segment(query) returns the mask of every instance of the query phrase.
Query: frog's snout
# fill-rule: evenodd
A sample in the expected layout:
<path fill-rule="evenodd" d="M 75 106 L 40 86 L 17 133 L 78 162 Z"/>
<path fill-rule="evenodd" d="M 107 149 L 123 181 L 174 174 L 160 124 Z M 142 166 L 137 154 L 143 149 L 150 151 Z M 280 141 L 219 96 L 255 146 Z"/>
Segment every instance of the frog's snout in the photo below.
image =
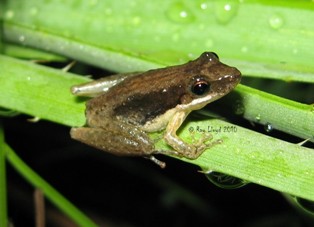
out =
<path fill-rule="evenodd" d="M 236 85 L 237 84 L 240 83 L 242 75 L 240 71 L 236 68 L 234 67 L 230 67 L 232 68 L 232 72 L 230 76 L 230 80 L 234 81 Z"/>

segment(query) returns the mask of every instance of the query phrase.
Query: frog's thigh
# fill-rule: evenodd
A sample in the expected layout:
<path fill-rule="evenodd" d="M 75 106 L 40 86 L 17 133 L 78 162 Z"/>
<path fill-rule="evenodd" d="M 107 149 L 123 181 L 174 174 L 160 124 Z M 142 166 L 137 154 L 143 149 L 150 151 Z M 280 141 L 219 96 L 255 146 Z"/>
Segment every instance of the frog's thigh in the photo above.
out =
<path fill-rule="evenodd" d="M 80 128 L 72 128 L 70 133 L 72 138 L 94 147 L 113 154 L 118 155 L 143 156 L 152 154 L 154 150 L 154 147 L 149 139 L 145 134 L 139 135 L 135 137 L 130 136 L 131 132 L 121 133 L 123 132 L 118 133 L 105 130 L 101 128 L 94 128 L 82 127 Z"/>

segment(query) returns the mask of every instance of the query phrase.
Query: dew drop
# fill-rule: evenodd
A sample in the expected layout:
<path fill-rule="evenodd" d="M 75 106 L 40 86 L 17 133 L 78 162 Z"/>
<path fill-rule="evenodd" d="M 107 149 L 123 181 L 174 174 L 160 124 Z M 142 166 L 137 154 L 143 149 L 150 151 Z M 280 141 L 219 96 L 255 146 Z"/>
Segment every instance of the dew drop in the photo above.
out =
<path fill-rule="evenodd" d="M 135 17 L 133 17 L 132 22 L 133 25 L 138 26 L 141 22 L 141 17 L 137 16 Z"/>
<path fill-rule="evenodd" d="M 79 50 L 83 51 L 85 49 L 85 45 L 79 45 Z"/>
<path fill-rule="evenodd" d="M 224 8 L 226 11 L 230 11 L 231 9 L 231 5 L 230 4 L 226 4 L 224 7 Z"/>
<path fill-rule="evenodd" d="M 235 16 L 238 10 L 238 2 L 236 1 L 222 1 L 220 2 L 216 2 L 215 5 L 215 15 L 218 22 L 222 24 L 226 24 L 230 22 L 233 17 Z"/>
<path fill-rule="evenodd" d="M 258 123 L 261 119 L 261 115 L 259 113 L 255 118 L 255 119 Z"/>
<path fill-rule="evenodd" d="M 198 25 L 198 27 L 200 30 L 204 30 L 207 26 L 204 24 L 202 23 Z"/>
<path fill-rule="evenodd" d="M 313 215 L 314 213 L 314 201 L 312 201 L 300 198 L 296 198 L 297 201 L 300 206 L 304 209 L 312 213 Z"/>
<path fill-rule="evenodd" d="M 204 2 L 200 4 L 200 8 L 203 10 L 206 10 L 208 7 L 208 3 Z"/>
<path fill-rule="evenodd" d="M 180 36 L 179 35 L 178 33 L 174 33 L 173 35 L 172 33 L 172 39 L 175 43 L 176 42 L 178 41 Z"/>
<path fill-rule="evenodd" d="M 25 40 L 25 36 L 24 35 L 20 35 L 18 39 L 20 42 L 24 42 Z"/>
<path fill-rule="evenodd" d="M 235 189 L 240 188 L 248 184 L 249 182 L 245 180 L 228 175 L 214 171 L 204 171 L 205 175 L 208 179 L 211 182 L 215 185 L 221 188 L 226 189 Z"/>
<path fill-rule="evenodd" d="M 297 48 L 293 48 L 295 49 L 292 49 L 292 53 L 294 54 L 298 54 L 299 50 Z"/>
<path fill-rule="evenodd" d="M 38 14 L 38 8 L 34 7 L 32 9 L 31 7 L 30 14 L 30 15 L 34 16 Z"/>
<path fill-rule="evenodd" d="M 276 30 L 282 27 L 284 22 L 282 17 L 278 15 L 274 15 L 270 17 L 269 20 L 269 24 L 271 27 L 272 28 Z"/>
<path fill-rule="evenodd" d="M 170 6 L 170 7 L 167 11 L 167 15 L 169 19 L 175 22 L 184 23 L 189 23 L 194 21 L 195 17 L 189 9 L 189 8 L 184 5 L 183 3 L 179 2 L 178 2 Z"/>
<path fill-rule="evenodd" d="M 234 113 L 237 115 L 243 115 L 245 111 L 245 109 L 243 103 L 241 101 L 237 100 L 233 106 Z"/>
<path fill-rule="evenodd" d="M 242 54 L 243 53 L 247 53 L 248 51 L 248 47 L 247 46 L 243 46 L 241 49 Z"/>
<path fill-rule="evenodd" d="M 14 11 L 10 10 L 8 10 L 7 12 L 6 10 L 5 17 L 7 19 L 12 19 L 14 16 Z"/>
<path fill-rule="evenodd" d="M 92 6 L 94 6 L 98 4 L 98 0 L 90 0 L 89 4 Z"/>
<path fill-rule="evenodd" d="M 214 43 L 212 39 L 208 39 L 207 41 L 206 39 L 205 45 L 207 49 L 209 49 L 213 47 L 214 45 Z"/>
<path fill-rule="evenodd" d="M 273 130 L 273 126 L 269 123 L 267 122 L 264 126 L 265 131 L 269 133 L 270 132 Z"/>
<path fill-rule="evenodd" d="M 106 8 L 104 12 L 106 16 L 107 15 L 108 16 L 112 14 L 112 9 L 110 8 Z"/>
<path fill-rule="evenodd" d="M 313 215 L 314 215 L 314 201 L 312 201 L 298 197 L 294 196 L 291 196 L 291 197 L 296 204 L 307 212 L 308 212 Z"/>

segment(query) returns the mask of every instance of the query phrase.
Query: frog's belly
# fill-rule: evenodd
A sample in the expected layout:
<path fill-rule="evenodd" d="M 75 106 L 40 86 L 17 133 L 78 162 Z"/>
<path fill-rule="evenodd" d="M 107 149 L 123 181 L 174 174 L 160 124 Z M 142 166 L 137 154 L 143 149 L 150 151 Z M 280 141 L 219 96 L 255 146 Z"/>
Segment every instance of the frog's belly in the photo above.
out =
<path fill-rule="evenodd" d="M 174 108 L 167 111 L 163 114 L 157 117 L 152 120 L 145 123 L 141 128 L 143 131 L 150 132 L 155 132 L 160 131 L 166 128 L 166 127 L 168 123 L 173 117 L 176 112 L 176 108 Z"/>

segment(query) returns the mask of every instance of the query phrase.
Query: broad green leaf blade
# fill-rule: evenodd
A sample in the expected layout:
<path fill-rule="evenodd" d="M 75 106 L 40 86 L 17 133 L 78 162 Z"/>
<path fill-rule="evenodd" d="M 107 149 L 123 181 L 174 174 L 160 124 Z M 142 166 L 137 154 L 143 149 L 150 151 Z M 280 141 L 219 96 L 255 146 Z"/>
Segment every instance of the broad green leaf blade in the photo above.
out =
<path fill-rule="evenodd" d="M 214 170 L 253 182 L 306 199 L 314 200 L 314 180 L 314 154 L 313 150 L 273 138 L 217 120 L 205 121 L 187 123 L 179 135 L 185 140 L 191 140 L 190 127 L 197 129 L 197 127 L 207 130 L 209 126 L 215 129 L 231 129 L 235 126 L 237 131 L 231 131 L 212 133 L 215 139 L 223 138 L 224 143 L 208 150 L 197 160 L 185 160 L 206 169 Z M 0 73 L 0 90 L 6 91 L 0 98 L 0 106 L 14 109 L 32 115 L 71 126 L 82 126 L 85 121 L 84 111 L 85 103 L 71 96 L 69 86 L 88 80 L 86 78 L 41 66 L 32 63 L 1 56 L 0 64 L 4 66 Z M 245 100 L 239 104 L 243 105 L 246 114 L 257 115 L 252 105 L 266 106 L 258 111 L 261 116 L 276 115 L 266 108 L 267 103 L 271 103 L 271 107 L 286 113 L 307 114 L 308 108 L 301 109 L 302 104 L 297 105 L 293 102 L 244 87 L 240 86 L 236 93 Z M 290 130 L 290 125 L 280 124 L 280 116 L 274 119 L 273 125 L 281 125 L 282 130 Z M 295 124 L 296 132 L 303 132 L 311 129 L 302 129 L 303 125 Z M 169 149 L 162 140 L 156 146 L 160 148 Z M 313 123 L 313 113 L 308 120 Z M 232 110 L 232 106 L 226 105 L 227 109 Z M 161 134 L 152 135 L 160 138 Z M 197 136 L 202 134 L 196 132 Z"/>
<path fill-rule="evenodd" d="M 72 74 L 63 72 L 64 71 L 41 66 L 29 61 L 23 61 L 8 57 L 0 56 L 0 60 L 1 70 L 0 75 L 1 91 L 4 91 L 1 96 L 0 106 L 9 109 L 22 112 L 41 119 L 45 119 L 67 125 L 82 125 L 85 123 L 84 116 L 85 104 L 71 94 L 70 89 L 71 85 L 82 83 L 88 81 L 89 79 L 83 77 L 79 77 Z"/>
<path fill-rule="evenodd" d="M 206 150 L 197 160 L 183 160 L 198 165 L 204 170 L 216 171 L 240 178 L 251 182 L 269 187 L 276 190 L 304 198 L 314 201 L 314 164 L 314 153 L 312 149 L 306 148 L 267 136 L 253 131 L 218 120 L 204 120 L 200 121 L 191 121 L 183 127 L 180 137 L 191 140 L 195 133 L 200 135 L 202 131 L 210 132 L 214 135 L 214 140 L 222 139 L 223 143 Z M 157 148 L 162 149 L 170 149 L 163 141 L 157 144 Z M 156 139 L 161 134 L 157 134 Z"/>
<path fill-rule="evenodd" d="M 143 70 L 160 65 L 169 65 L 195 58 L 202 52 L 209 50 L 217 52 L 223 60 L 233 62 L 237 61 L 243 74 L 252 76 L 267 77 L 293 81 L 309 81 L 313 82 L 314 68 L 312 61 L 314 54 L 314 23 L 307 23 L 314 20 L 314 5 L 312 1 L 240 1 L 236 0 L 226 1 L 175 1 L 150 1 L 138 0 L 130 1 L 126 0 L 118 1 L 90 1 L 76 0 L 66 1 L 54 0 L 47 2 L 36 0 L 22 1 L 12 0 L 7 2 L 7 7 L 5 13 L 4 33 L 7 40 L 51 51 L 109 69 L 121 72 Z M 117 54 L 129 56 L 130 61 L 119 62 L 114 58 Z M 130 55 L 142 60 L 139 64 L 133 61 Z"/>
<path fill-rule="evenodd" d="M 37 44 L 35 45 L 29 45 L 46 50 L 50 50 L 57 53 L 94 65 L 105 68 L 110 70 L 122 72 L 131 72 L 140 70 L 146 70 L 160 66 L 160 65 L 152 63 L 146 60 L 139 59 L 135 57 L 117 51 L 113 51 L 109 49 L 102 49 L 97 46 L 86 43 L 82 41 L 77 41 L 50 33 L 38 31 L 31 29 L 26 28 L 19 26 L 15 26 L 7 25 L 5 31 L 7 37 L 16 37 L 17 34 L 23 34 L 23 37 L 27 37 L 27 40 L 31 43 Z"/>

